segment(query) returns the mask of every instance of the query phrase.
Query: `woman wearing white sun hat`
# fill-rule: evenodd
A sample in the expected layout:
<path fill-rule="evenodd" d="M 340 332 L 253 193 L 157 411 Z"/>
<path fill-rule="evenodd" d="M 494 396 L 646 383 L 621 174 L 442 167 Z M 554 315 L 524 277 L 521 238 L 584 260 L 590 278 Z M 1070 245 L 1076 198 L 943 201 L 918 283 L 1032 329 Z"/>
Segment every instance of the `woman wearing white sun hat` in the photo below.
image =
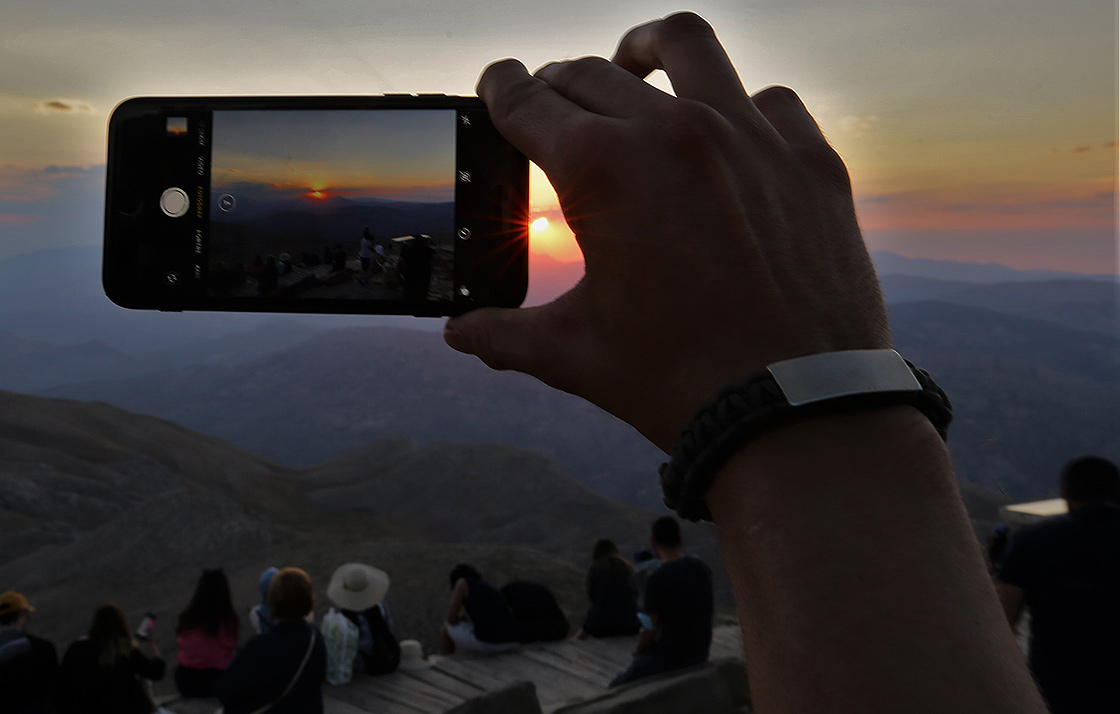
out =
<path fill-rule="evenodd" d="M 384 600 L 390 585 L 390 578 L 383 570 L 361 563 L 346 563 L 335 570 L 327 590 L 327 597 L 358 630 L 358 646 L 353 662 L 353 671 L 374 674 L 383 674 L 396 670 L 401 658 L 401 648 L 392 631 L 392 619 Z"/>

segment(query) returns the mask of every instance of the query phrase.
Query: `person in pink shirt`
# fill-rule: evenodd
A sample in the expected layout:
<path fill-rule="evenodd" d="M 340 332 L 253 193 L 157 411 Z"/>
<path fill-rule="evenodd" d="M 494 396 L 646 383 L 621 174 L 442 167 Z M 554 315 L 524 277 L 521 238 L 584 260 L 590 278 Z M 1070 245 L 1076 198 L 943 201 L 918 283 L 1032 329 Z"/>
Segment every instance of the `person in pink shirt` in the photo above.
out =
<path fill-rule="evenodd" d="M 201 698 L 214 696 L 215 681 L 228 666 L 236 653 L 239 635 L 239 619 L 233 606 L 229 584 L 223 570 L 203 570 L 191 601 L 179 616 L 177 627 L 177 665 L 174 676 L 176 686 L 182 697 Z"/>

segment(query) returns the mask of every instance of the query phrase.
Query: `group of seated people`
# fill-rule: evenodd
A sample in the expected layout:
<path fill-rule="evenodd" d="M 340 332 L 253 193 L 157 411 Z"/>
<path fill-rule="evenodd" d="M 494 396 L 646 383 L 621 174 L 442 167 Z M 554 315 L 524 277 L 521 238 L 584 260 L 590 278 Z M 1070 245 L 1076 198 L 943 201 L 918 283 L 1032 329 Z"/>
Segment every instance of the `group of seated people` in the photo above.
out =
<path fill-rule="evenodd" d="M 234 606 L 229 582 L 222 569 L 204 570 L 176 623 L 175 687 L 184 698 L 218 698 L 226 714 L 252 713 L 267 705 L 270 712 L 322 712 L 321 685 L 348 683 L 356 673 L 378 674 L 429 667 L 416 640 L 397 641 L 385 599 L 391 581 L 383 570 L 361 563 L 347 563 L 336 569 L 326 590 L 331 608 L 316 628 L 312 579 L 304 570 L 294 567 L 266 569 L 259 580 L 261 601 L 249 611 L 249 623 L 256 632 L 240 649 L 241 621 Z M 148 714 L 156 710 L 147 681 L 163 679 L 166 668 L 152 634 L 154 615 L 134 633 L 120 608 L 110 603 L 97 608 L 87 635 L 68 646 L 60 666 L 53 644 L 24 631 L 33 608 L 22 594 L 9 591 L 0 596 L 0 699 L 6 712 L 32 712 Z M 585 621 L 571 641 L 594 637 L 639 635 L 632 665 L 610 685 L 706 661 L 711 640 L 713 607 L 710 569 L 700 560 L 683 554 L 679 525 L 671 516 L 654 522 L 650 550 L 635 569 L 608 539 L 596 543 L 586 583 L 590 604 Z M 507 652 L 529 642 L 563 640 L 569 636 L 570 624 L 552 592 L 542 584 L 520 580 L 496 589 L 472 565 L 458 564 L 450 573 L 451 594 L 447 617 L 440 629 L 440 655 L 466 651 L 487 654 Z M 410 655 L 402 665 L 402 648 Z"/>
<path fill-rule="evenodd" d="M 671 515 L 656 519 L 651 530 L 651 549 L 639 552 L 636 567 L 624 558 L 611 540 L 603 539 L 595 544 L 585 586 L 590 603 L 586 618 L 572 640 L 578 642 L 588 637 L 639 636 L 631 665 L 610 683 L 611 688 L 634 680 L 706 662 L 710 650 L 714 604 L 711 570 L 702 560 L 685 554 L 679 524 Z M 452 590 L 447 617 L 440 631 L 440 654 L 450 654 L 463 650 L 487 654 L 510 651 L 527 642 L 565 639 L 570 627 L 554 597 L 543 585 L 521 581 L 510 583 L 498 590 L 469 565 L 458 565 L 449 576 Z"/>

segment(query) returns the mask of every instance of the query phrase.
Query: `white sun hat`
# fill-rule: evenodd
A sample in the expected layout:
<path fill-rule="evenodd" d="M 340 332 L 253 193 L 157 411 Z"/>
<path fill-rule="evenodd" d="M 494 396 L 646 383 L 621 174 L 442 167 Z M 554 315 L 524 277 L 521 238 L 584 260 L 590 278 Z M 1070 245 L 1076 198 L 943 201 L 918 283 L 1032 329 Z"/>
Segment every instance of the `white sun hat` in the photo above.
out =
<path fill-rule="evenodd" d="M 383 571 L 374 567 L 360 563 L 347 563 L 336 569 L 332 576 L 326 595 L 333 604 L 341 609 L 359 612 L 364 611 L 378 604 L 384 599 L 390 584 L 389 576 Z"/>
<path fill-rule="evenodd" d="M 413 639 L 408 639 L 400 642 L 400 661 L 398 669 L 408 671 L 420 671 L 435 666 L 424 657 L 421 643 L 417 640 Z"/>

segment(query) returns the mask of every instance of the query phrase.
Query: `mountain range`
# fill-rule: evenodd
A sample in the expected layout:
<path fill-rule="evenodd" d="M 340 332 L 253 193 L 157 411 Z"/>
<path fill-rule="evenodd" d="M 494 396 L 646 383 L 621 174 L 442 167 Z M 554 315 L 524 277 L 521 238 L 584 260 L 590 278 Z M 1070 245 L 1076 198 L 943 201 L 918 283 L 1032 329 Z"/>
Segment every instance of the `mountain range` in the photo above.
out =
<path fill-rule="evenodd" d="M 541 453 L 602 494 L 652 509 L 660 505 L 653 474 L 664 456 L 629 428 L 581 400 L 552 390 L 523 375 L 491 372 L 473 359 L 448 350 L 434 332 L 440 321 L 353 317 L 138 313 L 112 308 L 102 313 L 96 297 L 66 303 L 70 280 L 91 294 L 97 285 L 56 253 L 0 262 L 0 296 L 11 296 L 19 307 L 0 316 L 0 387 L 61 397 L 104 401 L 165 418 L 225 439 L 288 466 L 307 467 L 372 442 L 401 435 L 426 443 L 441 441 L 509 444 Z M 1116 280 L 1056 273 L 1021 275 L 1004 267 L 912 259 L 876 253 L 898 349 L 941 381 L 956 402 L 957 418 L 950 442 L 962 479 L 1022 499 L 1046 496 L 1054 491 L 1054 473 L 1064 460 L 1086 452 L 1120 459 L 1116 435 L 1119 373 Z M 580 264 L 560 264 L 560 282 L 572 283 L 583 273 Z M 538 271 L 548 274 L 555 266 L 535 257 Z M 956 266 L 962 279 L 943 278 Z M 888 272 L 892 266 L 924 275 Z"/>
<path fill-rule="evenodd" d="M 148 610 L 159 615 L 158 642 L 165 652 L 174 652 L 174 617 L 185 606 L 201 568 L 223 567 L 230 578 L 237 607 L 243 616 L 257 600 L 257 576 L 268 566 L 302 566 L 312 575 L 320 616 L 326 609 L 325 589 L 336 566 L 353 561 L 372 563 L 391 575 L 388 601 L 399 637 L 417 637 L 430 652 L 449 597 L 447 575 L 457 562 L 472 562 L 494 584 L 528 578 L 552 588 L 570 620 L 578 626 L 587 605 L 583 579 L 593 542 L 611 536 L 626 554 L 644 546 L 653 513 L 597 495 L 539 454 L 508 446 L 437 443 L 422 445 L 403 436 L 373 443 L 308 469 L 292 469 L 169 422 L 98 403 L 89 404 L 0 392 L 0 584 L 24 593 L 37 609 L 30 628 L 63 646 L 83 633 L 95 606 L 106 601 L 118 602 L 135 625 Z M 689 549 L 713 565 L 721 607 L 732 604 L 711 526 L 686 524 L 684 532 Z"/>

